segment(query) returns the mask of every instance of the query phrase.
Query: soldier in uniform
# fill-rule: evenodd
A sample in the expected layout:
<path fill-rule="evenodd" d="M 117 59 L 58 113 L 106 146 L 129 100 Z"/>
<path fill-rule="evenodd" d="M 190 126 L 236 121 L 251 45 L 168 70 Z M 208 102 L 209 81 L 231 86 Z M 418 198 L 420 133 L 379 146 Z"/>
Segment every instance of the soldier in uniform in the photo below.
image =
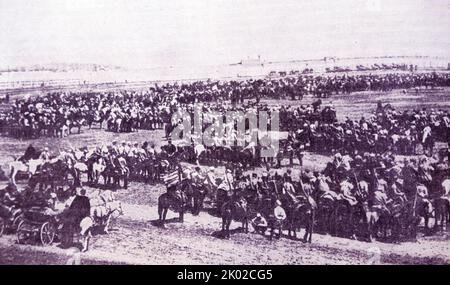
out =
<path fill-rule="evenodd" d="M 278 234 L 277 238 L 280 238 L 282 233 L 282 225 L 285 220 L 286 220 L 287 216 L 285 211 L 282 207 L 282 204 L 280 200 L 276 200 L 274 209 L 273 210 L 271 220 L 272 225 L 271 226 L 271 232 L 270 239 L 272 239 L 273 234 L 274 236 L 275 228 L 279 229 L 278 230 Z"/>
<path fill-rule="evenodd" d="M 257 213 L 255 217 L 251 220 L 251 224 L 257 234 L 258 233 L 264 235 L 267 229 L 268 224 L 266 219 L 259 213 Z"/>

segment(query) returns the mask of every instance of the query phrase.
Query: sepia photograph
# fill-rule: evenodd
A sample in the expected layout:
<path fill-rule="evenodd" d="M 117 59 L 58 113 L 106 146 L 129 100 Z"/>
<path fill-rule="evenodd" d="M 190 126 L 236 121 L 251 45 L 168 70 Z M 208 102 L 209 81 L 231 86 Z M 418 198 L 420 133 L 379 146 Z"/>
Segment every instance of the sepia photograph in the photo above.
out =
<path fill-rule="evenodd" d="M 0 0 L 0 265 L 179 265 L 181 269 L 173 273 L 171 279 L 200 281 L 249 279 L 266 280 L 281 277 L 269 267 L 275 265 L 449 265 L 450 257 L 450 0 L 132 0 Z M 261 266 L 256 269 L 195 269 L 192 265 Z"/>

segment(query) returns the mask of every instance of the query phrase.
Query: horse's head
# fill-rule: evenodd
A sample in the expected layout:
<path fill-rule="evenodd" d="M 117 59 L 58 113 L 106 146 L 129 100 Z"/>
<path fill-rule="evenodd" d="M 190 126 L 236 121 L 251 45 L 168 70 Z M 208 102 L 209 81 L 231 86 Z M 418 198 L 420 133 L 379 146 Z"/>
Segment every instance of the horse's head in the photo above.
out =
<path fill-rule="evenodd" d="M 330 191 L 330 187 L 326 180 L 324 179 L 319 179 L 318 188 L 319 192 L 326 192 Z"/>
<path fill-rule="evenodd" d="M 118 216 L 120 216 L 124 214 L 121 202 L 116 200 L 117 201 L 109 202 L 108 205 L 108 212 L 112 214 L 116 212 L 118 213 Z"/>

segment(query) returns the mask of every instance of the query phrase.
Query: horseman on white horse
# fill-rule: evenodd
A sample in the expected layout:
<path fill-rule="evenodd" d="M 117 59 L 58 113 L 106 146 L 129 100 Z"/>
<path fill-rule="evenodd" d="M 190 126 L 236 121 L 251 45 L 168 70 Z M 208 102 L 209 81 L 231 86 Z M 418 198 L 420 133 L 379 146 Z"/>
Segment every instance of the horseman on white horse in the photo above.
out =
<path fill-rule="evenodd" d="M 27 160 L 26 161 L 25 155 L 20 158 L 15 160 L 9 164 L 10 170 L 10 182 L 16 185 L 16 177 L 19 172 L 24 172 L 28 174 L 29 176 L 33 175 L 37 172 L 38 168 L 47 162 L 48 162 L 49 158 L 48 153 L 48 148 L 46 152 L 44 150 L 43 154 L 39 155 L 39 157 L 35 159 L 31 158 Z"/>

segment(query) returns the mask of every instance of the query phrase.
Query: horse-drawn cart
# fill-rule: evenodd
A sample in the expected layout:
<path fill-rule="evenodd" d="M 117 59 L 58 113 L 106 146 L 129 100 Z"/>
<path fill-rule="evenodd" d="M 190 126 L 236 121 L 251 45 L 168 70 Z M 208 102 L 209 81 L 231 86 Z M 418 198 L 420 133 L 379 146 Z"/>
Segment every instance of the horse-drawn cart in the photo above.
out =
<path fill-rule="evenodd" d="M 19 224 L 17 230 L 17 240 L 19 244 L 23 244 L 27 242 L 38 241 L 44 246 L 52 244 L 58 234 L 58 227 L 59 223 L 58 214 L 48 208 L 36 207 L 32 207 L 24 212 L 24 216 L 23 220 Z"/>
<path fill-rule="evenodd" d="M 4 210 L 8 208 L 0 206 L 0 238 L 6 231 L 10 231 L 14 232 L 17 228 L 23 217 L 22 212 L 20 209 L 12 210 Z"/>

